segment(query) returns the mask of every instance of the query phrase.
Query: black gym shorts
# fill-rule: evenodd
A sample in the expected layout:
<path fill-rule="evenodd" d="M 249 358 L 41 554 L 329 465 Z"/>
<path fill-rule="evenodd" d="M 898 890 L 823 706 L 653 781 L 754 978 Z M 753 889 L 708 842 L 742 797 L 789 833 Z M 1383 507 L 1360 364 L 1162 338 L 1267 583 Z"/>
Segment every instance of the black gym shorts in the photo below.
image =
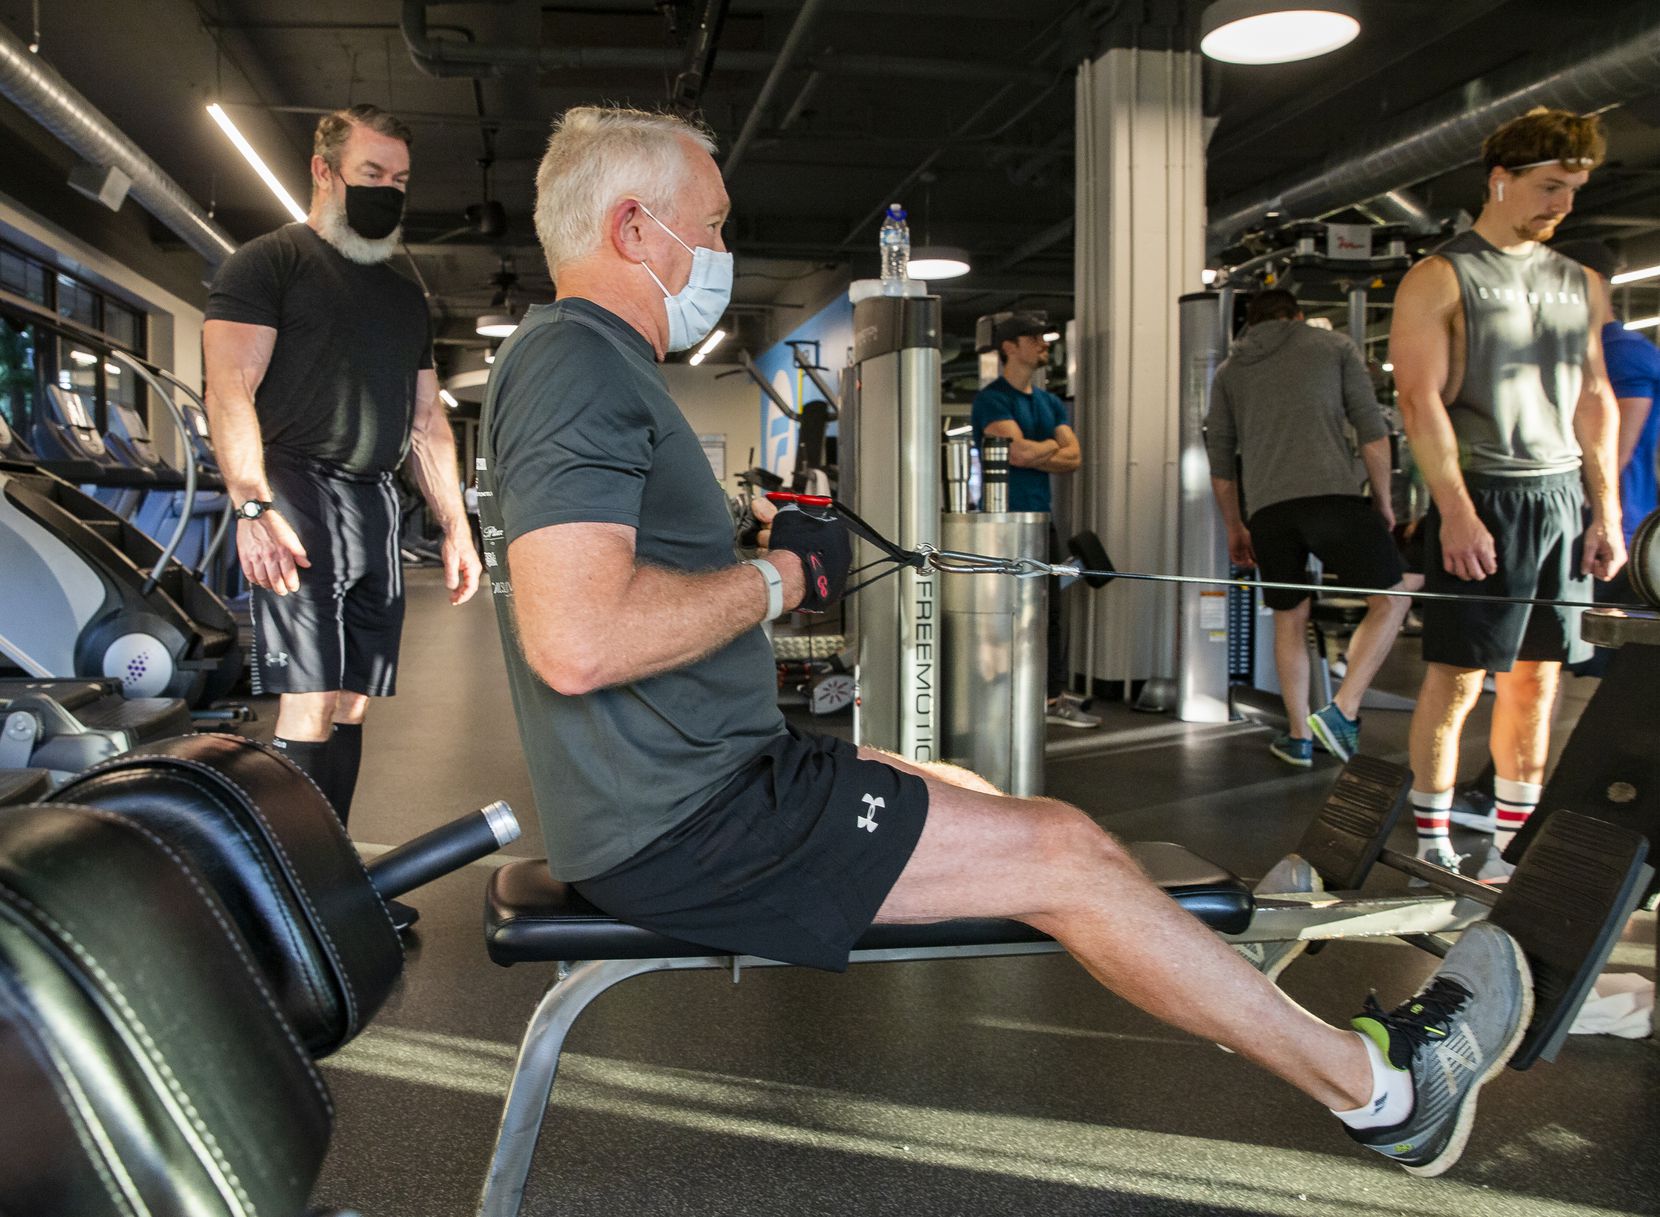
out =
<path fill-rule="evenodd" d="M 610 915 L 661 934 L 709 947 L 713 954 L 744 954 L 837 972 L 846 970 L 849 950 L 869 926 L 909 860 L 927 817 L 928 793 L 923 779 L 878 762 L 861 760 L 854 745 L 841 739 L 801 734 L 790 728 L 767 745 L 735 778 L 697 812 L 612 870 L 572 885 L 586 899 Z"/>
<path fill-rule="evenodd" d="M 1580 572 L 1584 525 L 1582 479 L 1577 472 L 1508 478 L 1466 473 L 1464 480 L 1478 516 L 1494 538 L 1497 573 L 1480 581 L 1464 581 L 1443 568 L 1439 511 L 1433 508 L 1424 518 L 1426 591 L 1459 595 L 1485 595 L 1589 601 L 1593 598 L 1592 579 Z M 1579 637 L 1582 610 L 1479 602 L 1424 601 L 1423 606 L 1423 659 L 1460 668 L 1508 672 L 1516 662 L 1583 662 L 1593 649 Z"/>
<path fill-rule="evenodd" d="M 1319 558 L 1324 574 L 1334 575 L 1350 586 L 1389 590 L 1401 581 L 1404 571 L 1402 559 L 1382 518 L 1362 496 L 1327 495 L 1303 497 L 1274 503 L 1253 514 L 1247 524 L 1261 579 L 1269 582 L 1308 583 L 1307 561 L 1310 553 Z M 1279 612 L 1294 609 L 1310 596 L 1310 592 L 1280 589 L 1262 589 L 1266 606 Z"/>
<path fill-rule="evenodd" d="M 273 450 L 267 452 L 266 467 L 275 506 L 297 533 L 311 566 L 298 568 L 299 591 L 279 597 L 263 587 L 252 589 L 254 650 L 251 680 L 256 695 L 344 690 L 376 697 L 393 695 L 404 611 L 402 568 L 398 545 L 400 512 L 392 473 L 357 476 L 312 462 L 299 461 Z"/>

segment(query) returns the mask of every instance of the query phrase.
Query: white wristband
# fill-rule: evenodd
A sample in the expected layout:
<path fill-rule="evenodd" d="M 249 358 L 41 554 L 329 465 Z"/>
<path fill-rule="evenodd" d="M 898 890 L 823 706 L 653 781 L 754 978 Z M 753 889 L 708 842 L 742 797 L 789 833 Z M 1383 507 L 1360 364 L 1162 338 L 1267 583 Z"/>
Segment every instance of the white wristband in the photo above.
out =
<path fill-rule="evenodd" d="M 754 567 L 761 572 L 766 584 L 767 594 L 767 612 L 763 620 L 770 623 L 783 614 L 783 580 L 781 574 L 770 562 L 758 558 L 746 560 L 746 564 Z"/>

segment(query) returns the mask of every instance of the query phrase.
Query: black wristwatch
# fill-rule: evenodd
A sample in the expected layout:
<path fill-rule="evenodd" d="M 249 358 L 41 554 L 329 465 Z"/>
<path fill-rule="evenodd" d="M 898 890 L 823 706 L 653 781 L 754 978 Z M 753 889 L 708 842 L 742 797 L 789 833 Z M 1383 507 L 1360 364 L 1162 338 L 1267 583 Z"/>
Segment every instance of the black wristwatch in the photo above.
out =
<path fill-rule="evenodd" d="M 247 520 L 257 519 L 267 512 L 275 509 L 272 501 L 249 500 L 244 502 L 237 508 L 235 513 L 240 519 Z"/>

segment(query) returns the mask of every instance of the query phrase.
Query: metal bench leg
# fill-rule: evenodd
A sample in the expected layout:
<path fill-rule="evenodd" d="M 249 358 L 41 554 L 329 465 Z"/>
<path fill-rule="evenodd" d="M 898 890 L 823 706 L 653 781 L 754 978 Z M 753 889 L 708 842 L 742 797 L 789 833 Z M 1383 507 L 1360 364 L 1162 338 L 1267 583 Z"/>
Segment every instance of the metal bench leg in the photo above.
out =
<path fill-rule="evenodd" d="M 519 1212 L 529 1169 L 555 1077 L 565 1037 L 573 1023 L 591 1001 L 612 986 L 631 977 L 655 971 L 718 967 L 725 961 L 709 957 L 681 959 L 605 960 L 580 963 L 551 985 L 538 1004 L 523 1037 L 499 1125 L 495 1148 L 487 1173 L 478 1211 L 480 1217 L 515 1217 Z"/>

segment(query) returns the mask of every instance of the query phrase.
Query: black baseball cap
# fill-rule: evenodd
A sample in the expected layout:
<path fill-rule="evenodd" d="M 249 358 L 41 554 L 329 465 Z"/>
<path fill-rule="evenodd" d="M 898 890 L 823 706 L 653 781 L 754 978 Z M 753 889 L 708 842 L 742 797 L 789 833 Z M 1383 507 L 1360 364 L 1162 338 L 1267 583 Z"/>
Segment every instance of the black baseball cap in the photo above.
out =
<path fill-rule="evenodd" d="M 1032 312 L 1016 312 L 992 324 L 992 349 L 998 349 L 1004 341 L 1012 341 L 1024 336 L 1040 337 L 1051 330 L 1046 319 L 1040 314 Z"/>

